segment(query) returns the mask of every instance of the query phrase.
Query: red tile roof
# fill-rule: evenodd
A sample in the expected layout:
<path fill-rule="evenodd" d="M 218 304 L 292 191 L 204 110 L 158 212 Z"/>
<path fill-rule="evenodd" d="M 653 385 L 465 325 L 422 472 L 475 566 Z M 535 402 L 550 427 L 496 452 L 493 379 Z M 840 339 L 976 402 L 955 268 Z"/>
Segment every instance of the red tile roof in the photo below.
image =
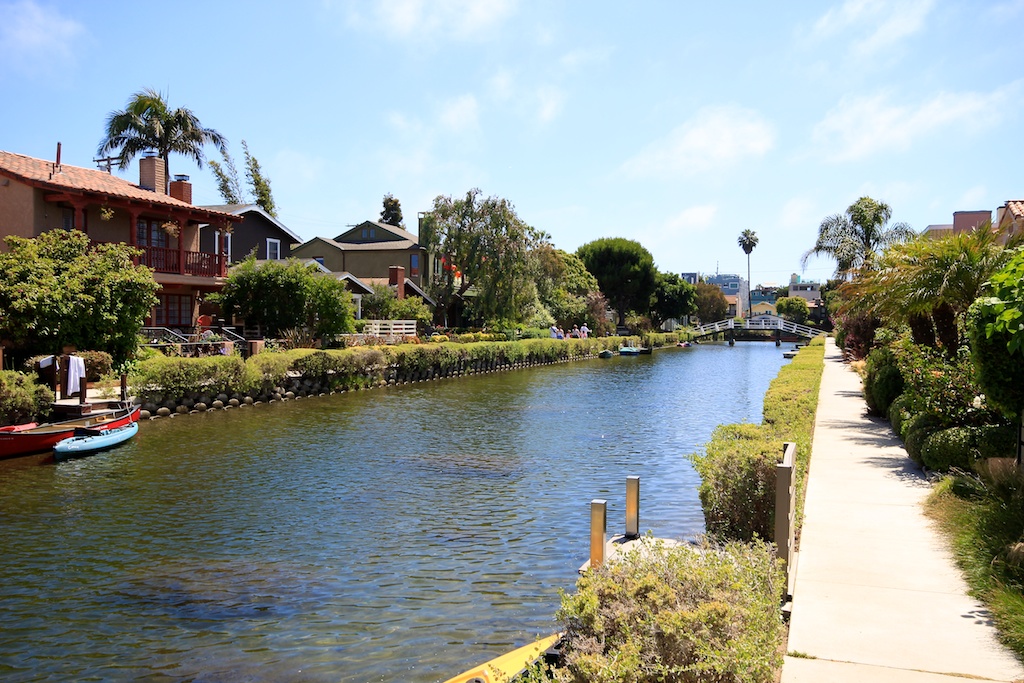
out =
<path fill-rule="evenodd" d="M 1008 212 L 1016 218 L 1024 217 L 1024 200 L 1014 200 L 1012 201 L 1007 201 L 1006 205 Z"/>
<path fill-rule="evenodd" d="M 58 167 L 52 162 L 0 150 L 0 175 L 25 182 L 35 187 L 77 195 L 96 195 L 97 199 L 118 198 L 146 203 L 174 209 L 183 209 L 195 214 L 204 214 L 237 221 L 238 217 L 219 211 L 201 208 L 166 195 L 147 190 L 103 171 L 62 164 Z"/>

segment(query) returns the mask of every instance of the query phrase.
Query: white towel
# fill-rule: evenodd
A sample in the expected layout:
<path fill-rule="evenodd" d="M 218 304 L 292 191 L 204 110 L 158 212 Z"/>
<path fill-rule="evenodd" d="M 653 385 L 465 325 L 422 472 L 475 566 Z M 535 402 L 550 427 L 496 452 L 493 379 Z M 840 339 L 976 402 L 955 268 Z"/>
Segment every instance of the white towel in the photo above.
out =
<path fill-rule="evenodd" d="M 81 379 L 85 377 L 85 364 L 83 358 L 76 356 L 68 356 L 68 397 L 79 392 L 80 384 Z"/>

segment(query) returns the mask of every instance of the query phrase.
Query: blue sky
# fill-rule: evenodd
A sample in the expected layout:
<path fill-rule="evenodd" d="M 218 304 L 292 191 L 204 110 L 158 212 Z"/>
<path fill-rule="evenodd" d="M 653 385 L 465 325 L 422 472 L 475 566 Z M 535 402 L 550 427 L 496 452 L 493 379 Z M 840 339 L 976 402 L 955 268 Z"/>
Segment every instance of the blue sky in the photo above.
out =
<path fill-rule="evenodd" d="M 865 194 L 891 204 L 894 219 L 918 228 L 952 221 L 953 211 L 987 209 L 1024 197 L 1020 155 L 1024 145 L 1024 62 L 1018 45 L 1024 24 L 1024 1 L 852 0 L 828 3 L 531 0 L 421 0 L 161 3 L 0 0 L 0 149 L 50 159 L 62 141 L 62 162 L 91 167 L 107 116 L 143 87 L 162 90 L 173 107 L 186 107 L 228 138 L 239 163 L 244 138 L 270 178 L 282 221 L 304 239 L 339 235 L 347 226 L 379 217 L 383 195 L 395 194 L 414 233 L 416 212 L 428 210 L 435 195 L 461 195 L 471 188 L 509 199 L 526 222 L 549 233 L 555 246 L 569 251 L 602 236 L 635 238 L 651 251 L 660 270 L 746 273 L 746 258 L 735 239 L 747 227 L 761 238 L 751 258 L 752 282 L 786 282 L 793 271 L 810 280 L 829 277 L 835 264 L 816 258 L 801 272 L 800 255 L 813 245 L 819 222 Z M 170 172 L 190 174 L 197 204 L 221 203 L 210 171 L 172 156 Z M 136 166 L 120 175 L 137 183 Z"/>

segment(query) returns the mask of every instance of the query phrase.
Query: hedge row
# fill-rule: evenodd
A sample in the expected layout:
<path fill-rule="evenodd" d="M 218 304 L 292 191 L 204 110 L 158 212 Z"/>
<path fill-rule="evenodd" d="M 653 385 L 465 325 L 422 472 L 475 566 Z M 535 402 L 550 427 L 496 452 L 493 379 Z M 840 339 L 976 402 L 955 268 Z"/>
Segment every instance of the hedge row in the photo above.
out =
<path fill-rule="evenodd" d="M 824 337 L 818 337 L 800 352 L 771 383 L 764 399 L 763 420 L 759 425 L 747 423 L 718 426 L 702 452 L 690 456 L 702 480 L 699 492 L 708 534 L 716 539 L 748 541 L 758 538 L 771 541 L 774 535 L 775 467 L 782 455 L 783 442 L 796 442 L 797 525 L 802 519 L 804 491 L 824 356 Z"/>
<path fill-rule="evenodd" d="M 238 356 L 220 356 L 189 358 L 157 356 L 140 362 L 129 377 L 131 392 L 141 400 L 145 410 L 154 413 L 163 408 L 168 412 L 189 412 L 197 406 L 209 408 L 218 400 L 223 404 L 271 400 L 299 396 L 450 377 L 594 357 L 603 350 L 644 343 L 657 346 L 675 343 L 681 338 L 673 333 L 646 337 L 615 337 L 561 340 L 551 339 L 532 339 L 509 342 L 439 343 L 359 347 L 334 350 L 299 349 L 258 354 L 245 360 Z"/>

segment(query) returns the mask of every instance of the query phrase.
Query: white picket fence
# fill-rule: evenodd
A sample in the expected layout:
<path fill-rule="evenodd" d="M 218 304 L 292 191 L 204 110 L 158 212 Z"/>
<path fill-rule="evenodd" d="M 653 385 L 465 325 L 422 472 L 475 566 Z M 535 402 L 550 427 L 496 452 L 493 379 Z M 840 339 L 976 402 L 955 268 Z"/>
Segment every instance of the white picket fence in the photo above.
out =
<path fill-rule="evenodd" d="M 390 339 L 409 337 L 416 336 L 416 320 L 368 320 L 362 332 L 363 336 L 379 337 Z"/>

